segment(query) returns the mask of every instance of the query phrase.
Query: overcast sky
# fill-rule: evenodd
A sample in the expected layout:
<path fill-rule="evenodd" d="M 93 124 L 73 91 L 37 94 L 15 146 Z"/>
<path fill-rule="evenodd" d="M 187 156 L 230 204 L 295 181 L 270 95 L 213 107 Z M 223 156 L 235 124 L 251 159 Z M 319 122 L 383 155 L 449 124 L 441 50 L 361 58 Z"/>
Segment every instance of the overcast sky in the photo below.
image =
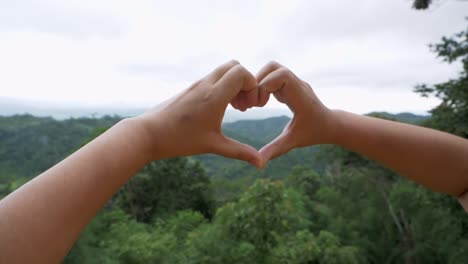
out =
<path fill-rule="evenodd" d="M 422 98 L 412 91 L 417 83 L 437 83 L 457 75 L 459 65 L 445 65 L 429 51 L 428 44 L 438 42 L 443 35 L 449 36 L 465 28 L 467 23 L 464 18 L 468 13 L 468 3 L 459 1 L 440 1 L 429 10 L 419 11 L 411 9 L 411 0 L 292 0 L 282 1 L 262 0 L 210 1 L 206 0 L 190 1 L 104 1 L 0 0 L 0 96 L 52 102 L 57 104 L 104 105 L 115 105 L 131 107 L 146 107 L 168 98 L 203 76 L 216 66 L 232 58 L 238 59 L 246 68 L 255 73 L 269 60 L 276 60 L 290 68 L 300 77 L 309 82 L 326 105 L 359 113 L 381 110 L 393 112 L 408 111 L 422 113 L 437 104 L 437 100 Z M 267 107 L 282 107 L 278 102 L 271 101 Z"/>

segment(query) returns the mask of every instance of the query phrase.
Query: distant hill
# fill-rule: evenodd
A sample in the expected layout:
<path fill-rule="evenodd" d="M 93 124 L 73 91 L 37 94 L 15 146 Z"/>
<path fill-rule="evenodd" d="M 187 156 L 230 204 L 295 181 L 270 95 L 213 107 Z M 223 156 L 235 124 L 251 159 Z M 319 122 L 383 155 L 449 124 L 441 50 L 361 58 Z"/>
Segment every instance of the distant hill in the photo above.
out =
<path fill-rule="evenodd" d="M 22 115 L 27 114 L 40 117 L 52 117 L 56 119 L 63 120 L 71 118 L 99 118 L 105 116 L 114 116 L 127 117 L 136 116 L 146 111 L 149 107 L 127 105 L 123 105 L 118 103 L 110 104 L 103 106 L 87 106 L 82 104 L 66 102 L 60 102 L 62 103 L 43 101 L 19 99 L 0 96 L 0 115 L 5 116 Z M 290 111 L 282 108 L 253 108 L 246 111 L 242 112 L 228 108 L 224 116 L 223 122 L 233 122 L 239 120 L 249 120 L 262 119 L 275 116 L 290 115 Z"/>
<path fill-rule="evenodd" d="M 21 177 L 27 177 L 35 175 L 49 168 L 53 165 L 61 160 L 82 145 L 93 133 L 98 127 L 109 127 L 116 123 L 121 118 L 111 117 L 70 119 L 59 121 L 49 117 L 37 117 L 29 115 L 18 115 L 6 117 L 0 116 L 0 177 L 3 173 Z"/>
<path fill-rule="evenodd" d="M 105 116 L 111 116 L 113 115 L 126 117 L 139 115 L 145 111 L 145 108 L 141 107 L 124 107 L 116 105 L 114 106 L 92 107 L 88 107 L 76 104 L 77 103 L 63 103 L 59 104 L 54 102 L 39 101 L 18 99 L 6 97 L 0 97 L 0 115 L 5 116 L 22 115 L 26 114 L 41 117 L 52 117 L 61 120 L 72 118 L 99 118 Z"/>
<path fill-rule="evenodd" d="M 263 171 L 259 171 L 244 162 L 228 159 L 214 155 L 204 155 L 193 157 L 201 162 L 213 177 L 220 177 L 234 178 L 244 175 L 250 175 L 262 177 L 280 178 L 286 176 L 292 167 L 297 166 L 305 166 L 320 170 L 323 164 L 315 158 L 320 149 L 320 146 L 314 146 L 294 150 L 287 154 L 275 160 L 269 162 L 268 166 Z M 290 118 L 286 116 L 281 116 L 257 120 L 242 120 L 223 124 L 223 130 L 225 134 L 239 141 L 250 145 L 258 149 L 265 145 L 281 133 L 285 125 L 289 122 Z M 430 117 L 428 116 L 422 116 L 409 113 L 393 114 L 382 112 L 373 112 L 368 115 L 375 115 L 403 122 L 418 124 Z"/>
<path fill-rule="evenodd" d="M 412 113 L 402 112 L 404 113 L 393 114 L 386 112 L 372 112 L 367 115 L 374 115 L 386 117 L 391 119 L 395 119 L 401 122 L 416 124 L 418 124 L 430 118 L 430 116 L 428 115 L 417 115 Z"/>
<path fill-rule="evenodd" d="M 242 120 L 234 122 L 228 123 L 223 124 L 223 130 L 228 136 L 231 132 L 241 138 L 245 138 L 253 140 L 260 145 L 260 147 L 269 142 L 281 133 L 286 124 L 289 122 L 290 118 L 286 116 L 282 116 L 278 117 L 274 117 L 258 120 Z"/>
<path fill-rule="evenodd" d="M 239 176 L 249 175 L 253 176 L 262 177 L 280 178 L 286 176 L 292 167 L 299 165 L 313 167 L 313 159 L 319 148 L 316 146 L 293 150 L 293 151 L 269 163 L 265 170 L 259 171 L 245 162 L 229 159 L 215 155 L 202 155 L 194 156 L 193 158 L 200 161 L 208 171 L 212 177 L 220 177 L 235 178 Z M 241 142 L 252 146 L 259 149 L 280 134 L 286 124 L 289 122 L 290 118 L 285 116 L 281 116 L 257 120 L 242 120 L 230 123 L 223 124 L 223 133 Z"/>
<path fill-rule="evenodd" d="M 7 174 L 16 177 L 27 177 L 34 176 L 52 166 L 78 148 L 98 131 L 103 128 L 110 127 L 121 119 L 120 117 L 82 118 L 75 118 L 63 120 L 58 120 L 48 117 L 37 117 L 30 115 L 0 116 L 0 177 Z M 240 175 L 249 175 L 261 177 L 271 177 L 276 178 L 285 176 L 295 165 L 314 167 L 321 165 L 314 163 L 314 158 L 320 147 L 314 146 L 295 150 L 269 163 L 266 169 L 262 171 L 257 170 L 245 162 L 225 158 L 215 155 L 200 155 L 192 157 L 200 161 L 212 177 L 221 177 L 234 178 Z M 259 149 L 280 134 L 290 118 L 286 116 L 281 116 L 256 120 L 242 120 L 223 124 L 223 132 L 228 136 Z M 411 123 L 416 123 L 426 120 L 428 116 L 421 116 L 405 113 L 393 115 L 388 113 L 378 113 L 383 116 Z"/>

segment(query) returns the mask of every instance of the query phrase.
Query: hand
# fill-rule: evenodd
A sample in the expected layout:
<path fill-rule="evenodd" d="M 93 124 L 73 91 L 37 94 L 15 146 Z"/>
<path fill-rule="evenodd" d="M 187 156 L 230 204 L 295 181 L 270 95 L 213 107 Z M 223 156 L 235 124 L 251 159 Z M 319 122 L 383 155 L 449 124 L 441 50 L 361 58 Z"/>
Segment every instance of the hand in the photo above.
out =
<path fill-rule="evenodd" d="M 281 134 L 275 139 L 264 147 L 259 151 L 264 161 L 262 168 L 270 160 L 275 158 L 297 147 L 302 147 L 317 144 L 322 144 L 331 143 L 334 130 L 332 125 L 334 124 L 332 111 L 322 104 L 311 88 L 309 84 L 295 76 L 290 70 L 275 62 L 270 62 L 260 70 L 257 76 L 257 80 L 259 84 L 259 94 L 267 94 L 267 100 L 261 103 L 265 104 L 268 99 L 268 94 L 272 93 L 280 103 L 284 103 L 290 108 L 294 115 L 292 119 L 286 126 Z"/>
<path fill-rule="evenodd" d="M 157 159 L 178 156 L 183 156 L 207 153 L 212 153 L 249 162 L 255 166 L 261 166 L 261 158 L 256 149 L 224 136 L 221 130 L 221 123 L 227 106 L 230 102 L 238 109 L 244 111 L 248 108 L 266 103 L 268 94 L 259 95 L 257 81 L 254 76 L 236 61 L 231 61 L 222 65 L 177 96 L 151 110 L 136 119 L 141 119 L 149 147 L 149 153 L 164 153 L 163 157 L 151 155 L 151 159 Z"/>

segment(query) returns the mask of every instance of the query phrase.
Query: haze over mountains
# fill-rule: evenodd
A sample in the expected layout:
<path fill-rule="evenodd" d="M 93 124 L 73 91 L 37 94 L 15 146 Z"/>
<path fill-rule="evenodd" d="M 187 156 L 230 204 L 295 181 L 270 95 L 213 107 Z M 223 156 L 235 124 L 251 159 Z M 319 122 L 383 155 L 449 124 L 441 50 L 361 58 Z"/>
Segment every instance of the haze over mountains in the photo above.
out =
<path fill-rule="evenodd" d="M 7 116 L 27 114 L 39 117 L 51 117 L 58 120 L 62 120 L 70 118 L 91 117 L 99 118 L 105 116 L 110 116 L 129 117 L 139 115 L 148 109 L 148 107 L 138 106 L 133 106 L 128 104 L 120 103 L 101 105 L 87 105 L 70 102 L 63 102 L 63 103 L 13 98 L 0 96 L 0 116 Z M 223 122 L 228 123 L 243 120 L 249 120 L 266 119 L 266 118 L 283 116 L 292 117 L 292 112 L 285 108 L 252 108 L 245 112 L 240 112 L 229 107 L 224 116 Z M 411 122 L 428 116 L 420 113 L 393 113 L 379 112 L 390 116 L 394 116 L 399 120 L 406 122 Z"/>
<path fill-rule="evenodd" d="M 70 118 L 89 117 L 101 117 L 107 115 L 114 116 L 129 117 L 138 115 L 149 109 L 141 106 L 133 106 L 126 104 L 117 103 L 97 106 L 93 105 L 85 105 L 77 103 L 72 103 L 68 102 L 62 103 L 42 101 L 19 99 L 0 96 L 0 115 L 9 116 L 19 114 L 29 114 L 40 117 L 52 117 L 59 120 Z M 262 119 L 277 116 L 291 116 L 291 112 L 287 109 L 275 108 L 254 108 L 244 112 L 237 111 L 229 107 L 222 122 L 233 122 L 239 120 L 243 120 Z"/>

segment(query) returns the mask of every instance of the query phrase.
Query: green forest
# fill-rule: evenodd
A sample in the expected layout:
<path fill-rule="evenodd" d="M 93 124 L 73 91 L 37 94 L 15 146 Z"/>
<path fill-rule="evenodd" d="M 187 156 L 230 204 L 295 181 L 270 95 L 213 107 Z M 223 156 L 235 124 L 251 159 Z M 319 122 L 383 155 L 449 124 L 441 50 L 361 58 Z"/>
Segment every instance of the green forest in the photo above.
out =
<path fill-rule="evenodd" d="M 150 163 L 132 178 L 106 205 L 84 231 L 63 263 L 468 263 L 468 217 L 454 197 L 430 191 L 358 154 L 335 146 L 322 145 L 295 150 L 269 163 L 265 170 L 260 171 L 246 163 L 212 155 L 173 158 Z M 0 116 L 0 198 L 4 197 L 38 174 L 49 168 L 99 135 L 122 118 L 114 116 L 60 120 L 26 115 Z M 419 116 L 408 113 L 394 114 L 377 112 L 368 114 L 380 118 L 434 128 L 468 138 L 468 30 L 449 36 L 430 47 L 437 57 L 448 63 L 460 63 L 461 68 L 457 77 L 442 83 L 418 85 L 414 91 L 426 97 L 437 96 L 442 103 L 430 111 L 431 116 Z M 239 121 L 222 125 L 226 135 L 258 148 L 278 135 L 288 121 L 289 117 L 277 117 L 261 120 Z"/>

